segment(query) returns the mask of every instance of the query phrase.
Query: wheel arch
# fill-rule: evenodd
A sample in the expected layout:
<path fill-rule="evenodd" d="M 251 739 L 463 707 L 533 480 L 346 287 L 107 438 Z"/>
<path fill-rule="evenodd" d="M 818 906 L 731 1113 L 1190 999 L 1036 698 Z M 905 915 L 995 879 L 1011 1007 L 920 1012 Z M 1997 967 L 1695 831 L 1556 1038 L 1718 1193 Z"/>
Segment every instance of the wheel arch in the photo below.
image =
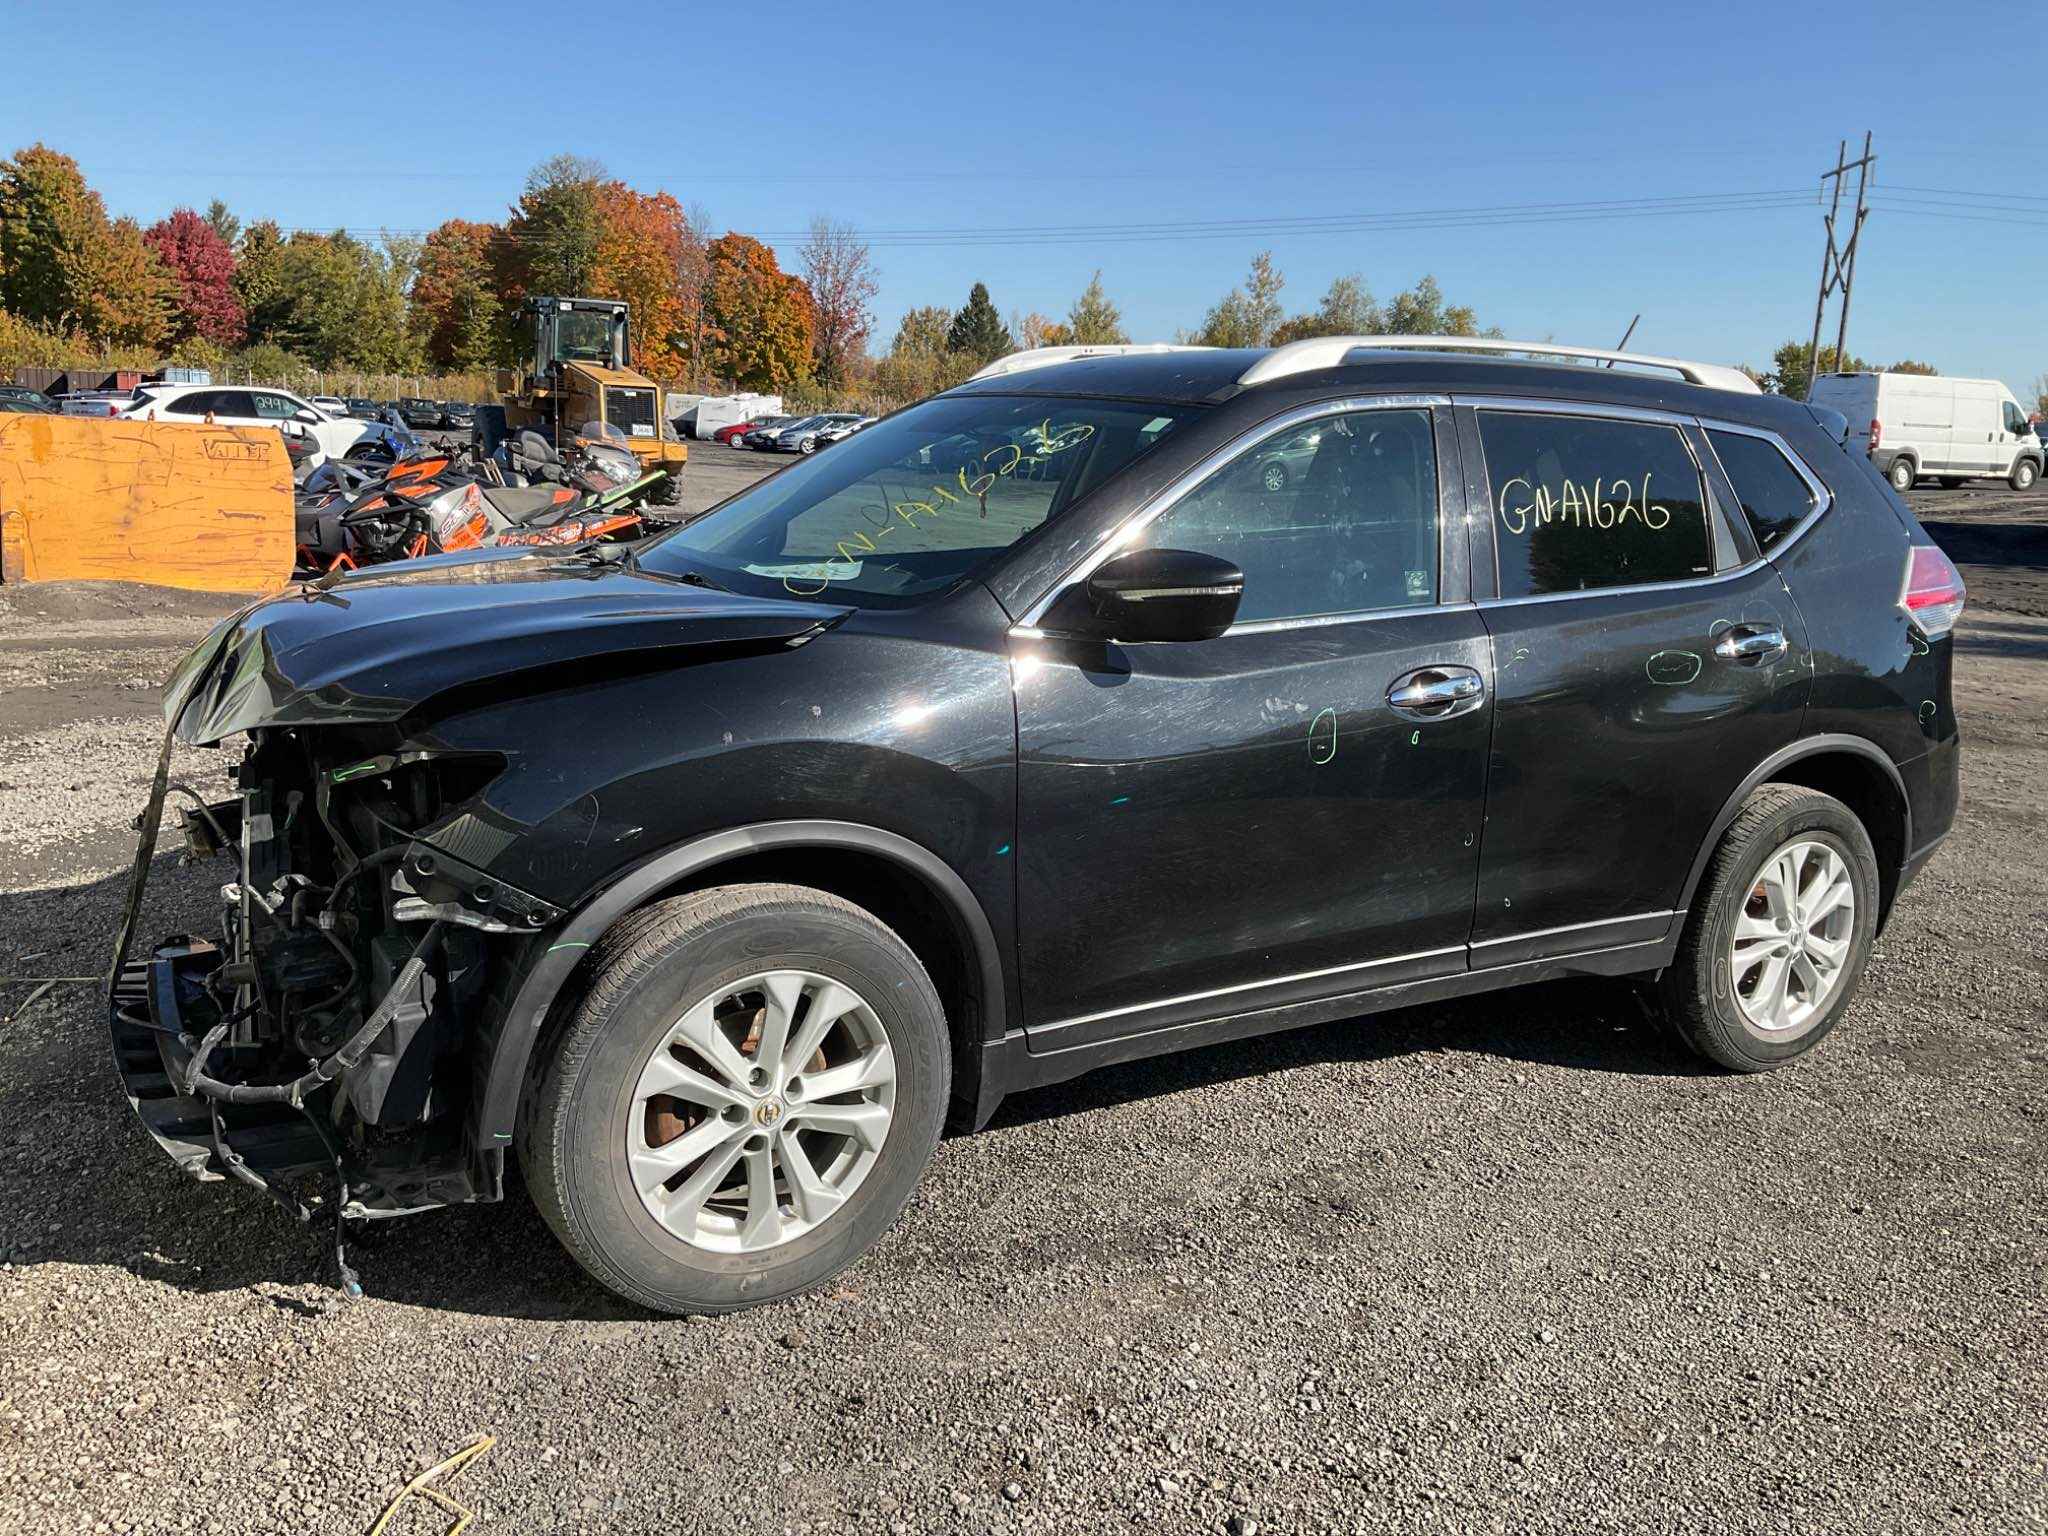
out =
<path fill-rule="evenodd" d="M 1843 802 L 1862 821 L 1877 854 L 1880 886 L 1879 929 L 1883 926 L 1900 884 L 1902 867 L 1912 846 L 1911 806 L 1902 774 L 1882 748 L 1865 738 L 1844 734 L 1824 734 L 1800 739 L 1775 752 L 1758 764 L 1728 798 L 1694 858 L 1677 910 L 1688 912 L 1712 855 L 1749 795 L 1765 783 L 1788 783 L 1818 790 Z"/>
<path fill-rule="evenodd" d="M 773 879 L 811 886 L 852 900 L 891 925 L 924 963 L 946 1006 L 954 1041 L 953 1099 L 971 1107 L 977 1098 L 984 1041 L 1001 1037 L 1007 1025 L 1007 986 L 994 931 L 979 901 L 958 874 L 932 851 L 895 833 L 857 823 L 796 819 L 729 829 L 689 840 L 635 865 L 576 910 L 518 982 L 489 1052 L 476 1119 L 477 1149 L 489 1159 L 511 1144 L 537 1050 L 559 1003 L 569 997 L 588 950 L 617 922 L 655 901 L 714 885 Z"/>

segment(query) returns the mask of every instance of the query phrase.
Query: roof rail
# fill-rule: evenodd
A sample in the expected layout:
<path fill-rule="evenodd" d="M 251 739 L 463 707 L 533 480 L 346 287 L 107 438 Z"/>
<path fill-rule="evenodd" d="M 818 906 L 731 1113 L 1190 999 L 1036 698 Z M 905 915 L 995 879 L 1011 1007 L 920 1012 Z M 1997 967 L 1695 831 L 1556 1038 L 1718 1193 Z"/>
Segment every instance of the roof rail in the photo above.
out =
<path fill-rule="evenodd" d="M 1089 357 L 1140 354 L 1153 354 L 1192 350 L 1210 350 L 1199 346 L 1163 343 L 1135 344 L 1068 345 L 1043 347 L 1013 352 L 995 360 L 971 376 L 968 382 L 1020 372 Z"/>
<path fill-rule="evenodd" d="M 1449 336 L 1316 337 L 1276 347 L 1240 376 L 1239 384 L 1246 387 L 1292 375 L 1340 365 L 1355 351 L 1362 349 L 1452 351 L 1588 359 L 1674 372 L 1693 385 L 1744 393 L 1761 393 L 1755 382 L 1739 368 L 1615 350 L 1533 342 Z"/>

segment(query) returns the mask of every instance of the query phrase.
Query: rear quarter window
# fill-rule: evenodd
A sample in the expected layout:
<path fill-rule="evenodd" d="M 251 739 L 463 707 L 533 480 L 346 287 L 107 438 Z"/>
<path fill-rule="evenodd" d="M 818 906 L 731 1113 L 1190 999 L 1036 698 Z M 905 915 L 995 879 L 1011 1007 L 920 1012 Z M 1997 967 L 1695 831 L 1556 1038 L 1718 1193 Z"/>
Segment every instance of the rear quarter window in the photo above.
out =
<path fill-rule="evenodd" d="M 1703 482 L 1680 430 L 1669 425 L 1576 415 L 1481 411 L 1478 418 L 1489 483 L 1502 598 L 1511 598 L 1691 579 L 1713 574 L 1714 556 Z"/>
<path fill-rule="evenodd" d="M 1708 438 L 1732 486 L 1761 551 L 1767 553 L 1815 509 L 1816 499 L 1809 485 L 1772 441 L 1746 434 L 1708 428 Z"/>

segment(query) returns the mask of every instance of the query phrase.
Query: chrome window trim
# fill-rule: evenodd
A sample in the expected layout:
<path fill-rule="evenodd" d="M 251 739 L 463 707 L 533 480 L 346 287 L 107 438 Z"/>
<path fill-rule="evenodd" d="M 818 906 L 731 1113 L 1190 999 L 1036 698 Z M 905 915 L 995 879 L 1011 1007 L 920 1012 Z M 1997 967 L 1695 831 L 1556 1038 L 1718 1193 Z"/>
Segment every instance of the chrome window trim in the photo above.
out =
<path fill-rule="evenodd" d="M 1374 622 L 1474 608 L 1478 606 L 1468 599 L 1452 603 L 1419 604 L 1286 619 L 1277 618 L 1233 623 L 1218 639 L 1244 634 L 1261 634 Z M 1019 623 L 1006 632 L 1012 639 L 1055 640 L 1062 638 L 1061 633 Z"/>
<path fill-rule="evenodd" d="M 1058 1030 L 1257 990 L 1421 960 L 1464 954 L 1468 945 L 1457 945 L 1278 976 L 1120 1007 L 1054 1021 L 1033 1027 L 1037 1033 Z"/>
<path fill-rule="evenodd" d="M 1736 423 L 1700 418 L 1699 425 L 1709 452 L 1714 454 L 1715 465 L 1737 496 L 1736 512 L 1747 519 L 1740 506 L 1739 493 L 1713 445 L 1710 433 L 1723 432 L 1761 439 L 1775 447 L 1807 486 L 1814 501 L 1810 511 L 1769 550 L 1764 551 L 1752 527 L 1751 539 L 1759 545 L 1759 564 L 1768 563 L 1793 546 L 1832 506 L 1833 498 L 1829 489 L 1782 436 L 1770 430 Z"/>
<path fill-rule="evenodd" d="M 1212 476 L 1261 441 L 1304 422 L 1326 416 L 1373 410 L 1449 408 L 1450 396 L 1434 394 L 1392 393 L 1376 395 L 1347 396 L 1303 405 L 1258 422 L 1210 453 L 1102 537 L 1097 546 L 1050 586 L 1009 632 L 1013 635 L 1036 639 L 1047 634 L 1037 626 L 1048 610 L 1067 590 L 1086 581 L 1103 562 L 1121 551 L 1153 521 Z M 1439 494 L 1438 522 L 1440 527 L 1448 513 Z M 1398 611 L 1427 611 L 1424 605 Z M 1435 448 L 1441 461 L 1441 444 Z"/>
<path fill-rule="evenodd" d="M 1680 428 L 1698 423 L 1698 414 L 1621 404 L 1607 405 L 1596 402 L 1504 395 L 1473 395 L 1461 394 L 1455 397 L 1456 403 L 1479 411 L 1491 409 L 1541 414 L 1588 416 L 1648 422 Z"/>
<path fill-rule="evenodd" d="M 1703 492 L 1711 498 L 1717 494 L 1685 428 L 1696 428 L 1712 452 L 1709 431 L 1727 431 L 1764 439 L 1779 449 L 1817 498 L 1813 510 L 1767 553 L 1734 567 L 1704 575 L 1661 582 L 1608 586 L 1576 591 L 1475 599 L 1477 607 L 1484 609 L 1622 595 L 1702 588 L 1755 574 L 1795 545 L 1832 506 L 1832 494 L 1779 433 L 1765 429 L 1715 418 L 1626 405 L 1603 406 L 1597 403 L 1510 396 L 1456 396 L 1456 404 L 1473 408 L 1476 427 L 1480 410 L 1491 409 L 1540 414 L 1562 414 L 1647 422 L 1675 428 L 1701 476 Z M 1479 475 L 1488 490 L 1487 527 L 1492 537 L 1491 481 L 1482 462 Z M 1716 455 L 1713 467 L 1732 488 L 1733 482 Z M 1742 516 L 1739 501 L 1733 512 Z"/>
<path fill-rule="evenodd" d="M 1474 607 L 1468 600 L 1448 604 L 1439 602 L 1343 612 L 1331 614 L 1247 621 L 1232 624 L 1221 638 L 1239 634 L 1255 634 L 1371 622 Z"/>

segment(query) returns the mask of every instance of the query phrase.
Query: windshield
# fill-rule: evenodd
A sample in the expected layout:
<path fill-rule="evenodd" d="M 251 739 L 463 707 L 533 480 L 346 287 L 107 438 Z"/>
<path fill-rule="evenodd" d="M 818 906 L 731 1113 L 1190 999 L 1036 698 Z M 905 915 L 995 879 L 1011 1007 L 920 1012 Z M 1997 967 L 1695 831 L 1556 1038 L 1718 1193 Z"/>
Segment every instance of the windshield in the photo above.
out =
<path fill-rule="evenodd" d="M 559 312 L 556 328 L 556 357 L 565 361 L 589 361 L 608 363 L 611 357 L 610 337 L 611 317 L 608 312 L 580 311 Z"/>
<path fill-rule="evenodd" d="M 875 607 L 906 606 L 974 574 L 1198 414 L 1195 405 L 957 395 L 930 400 L 851 436 L 827 454 L 805 459 L 651 545 L 637 563 L 656 574 L 698 573 L 735 590 L 757 595 L 793 595 Z"/>

